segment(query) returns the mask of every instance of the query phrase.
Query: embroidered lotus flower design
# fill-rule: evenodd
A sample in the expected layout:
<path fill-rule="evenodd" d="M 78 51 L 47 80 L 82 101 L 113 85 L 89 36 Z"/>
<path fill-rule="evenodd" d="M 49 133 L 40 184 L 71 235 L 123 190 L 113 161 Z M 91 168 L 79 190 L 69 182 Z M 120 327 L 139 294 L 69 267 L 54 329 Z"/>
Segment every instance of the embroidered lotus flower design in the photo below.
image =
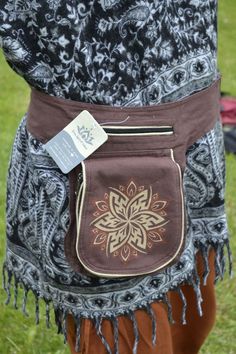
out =
<path fill-rule="evenodd" d="M 104 200 L 99 200 L 95 202 L 97 210 L 92 214 L 96 217 L 90 224 L 96 227 L 92 229 L 95 236 L 93 244 L 101 246 L 101 250 L 106 251 L 107 256 L 111 255 L 120 257 L 122 261 L 126 262 L 140 253 L 147 253 L 149 248 L 155 243 L 162 241 L 162 235 L 165 230 L 163 226 L 168 223 L 166 211 L 164 210 L 168 202 L 159 200 L 157 193 L 153 194 L 151 185 L 147 189 L 143 186 L 137 186 L 135 182 L 131 180 L 127 187 L 120 185 L 119 188 L 109 187 L 109 192 L 104 194 Z"/>

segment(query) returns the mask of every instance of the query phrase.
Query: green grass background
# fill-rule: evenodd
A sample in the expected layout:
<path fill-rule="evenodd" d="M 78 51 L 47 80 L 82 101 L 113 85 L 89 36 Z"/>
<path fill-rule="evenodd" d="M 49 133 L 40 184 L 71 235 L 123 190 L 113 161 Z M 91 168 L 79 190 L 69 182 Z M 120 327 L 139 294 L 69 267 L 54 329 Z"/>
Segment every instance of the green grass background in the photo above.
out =
<path fill-rule="evenodd" d="M 63 343 L 63 337 L 56 334 L 55 324 L 51 329 L 46 329 L 45 323 L 44 304 L 41 305 L 40 325 L 35 326 L 34 317 L 34 298 L 29 295 L 28 310 L 30 314 L 29 318 L 24 317 L 20 310 L 13 309 L 13 305 L 5 306 L 4 302 L 6 297 L 4 291 L 0 288 L 0 354 L 68 354 L 69 350 Z M 27 109 L 29 94 L 29 90 L 24 81 L 11 70 L 0 53 L 0 240 L 1 244 L 0 251 L 0 264 L 4 258 L 5 240 L 5 226 L 4 222 L 5 204 L 5 189 L 7 165 L 12 143 L 18 123 Z M 236 290 L 235 279 L 231 280 L 226 276 L 225 280 L 217 285 L 217 320 L 214 328 L 201 351 L 201 354 L 236 354 Z M 219 50 L 218 55 L 219 65 L 222 75 L 222 90 L 236 96 L 236 0 L 231 0 L 219 1 Z M 227 158 L 227 195 L 226 195 L 228 218 L 232 237 L 231 243 L 235 255 L 236 251 L 236 158 L 230 154 Z"/>

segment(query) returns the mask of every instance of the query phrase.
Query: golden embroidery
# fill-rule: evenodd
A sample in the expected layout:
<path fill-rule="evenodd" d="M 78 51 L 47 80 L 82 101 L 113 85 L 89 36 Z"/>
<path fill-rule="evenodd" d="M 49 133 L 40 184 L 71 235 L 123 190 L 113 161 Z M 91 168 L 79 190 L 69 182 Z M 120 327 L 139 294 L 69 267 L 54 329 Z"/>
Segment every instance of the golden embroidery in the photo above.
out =
<path fill-rule="evenodd" d="M 152 247 L 153 243 L 162 242 L 162 233 L 166 230 L 162 227 L 169 222 L 165 219 L 167 215 L 164 209 L 166 207 L 167 201 L 158 200 L 158 193 L 152 194 L 152 187 L 146 188 L 143 186 L 137 186 L 132 179 L 127 187 L 120 185 L 118 189 L 113 187 L 109 187 L 109 193 L 104 193 L 104 200 L 95 201 L 96 209 L 93 215 L 96 217 L 90 224 L 94 226 L 93 233 L 95 234 L 94 245 L 101 245 L 101 249 L 106 251 L 107 256 L 111 255 L 118 256 L 125 262 L 136 256 L 140 253 L 147 253 L 148 249 Z"/>

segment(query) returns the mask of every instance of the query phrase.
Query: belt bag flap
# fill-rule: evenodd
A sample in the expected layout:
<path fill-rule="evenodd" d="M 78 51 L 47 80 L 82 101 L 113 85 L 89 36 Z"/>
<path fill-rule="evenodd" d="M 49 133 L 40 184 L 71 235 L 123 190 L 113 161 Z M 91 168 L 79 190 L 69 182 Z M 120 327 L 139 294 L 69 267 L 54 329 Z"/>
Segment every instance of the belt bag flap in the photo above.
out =
<path fill-rule="evenodd" d="M 108 147 L 101 152 L 97 151 L 82 163 L 83 176 L 76 202 L 77 234 L 76 251 L 79 260 L 86 270 L 97 276 L 112 277 L 141 275 L 157 271 L 173 262 L 179 256 L 184 243 L 185 227 L 185 214 L 181 170 L 174 158 L 174 151 L 170 149 L 153 149 L 143 150 L 144 146 L 139 143 L 143 136 L 135 136 L 133 140 L 133 147 L 122 151 L 114 151 L 109 140 L 104 144 Z M 119 136 L 121 140 L 127 141 L 125 136 Z M 129 147 L 131 145 L 132 137 L 129 137 Z M 139 144 L 134 145 L 138 138 Z"/>

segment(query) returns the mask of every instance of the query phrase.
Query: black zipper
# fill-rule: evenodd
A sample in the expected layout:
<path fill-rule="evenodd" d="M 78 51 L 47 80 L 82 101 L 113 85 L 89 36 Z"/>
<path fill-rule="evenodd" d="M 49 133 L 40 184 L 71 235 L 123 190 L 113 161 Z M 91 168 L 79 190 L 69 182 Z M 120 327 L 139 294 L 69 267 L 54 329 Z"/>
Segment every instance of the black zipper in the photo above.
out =
<path fill-rule="evenodd" d="M 133 126 L 120 127 L 114 126 L 116 127 L 110 127 L 112 126 L 106 127 L 104 125 L 103 129 L 109 134 L 109 133 L 114 134 L 148 134 L 157 133 L 165 135 L 169 135 L 173 134 L 174 130 L 172 126 L 163 126 L 141 127 L 136 127 L 138 126 L 132 127 Z"/>

